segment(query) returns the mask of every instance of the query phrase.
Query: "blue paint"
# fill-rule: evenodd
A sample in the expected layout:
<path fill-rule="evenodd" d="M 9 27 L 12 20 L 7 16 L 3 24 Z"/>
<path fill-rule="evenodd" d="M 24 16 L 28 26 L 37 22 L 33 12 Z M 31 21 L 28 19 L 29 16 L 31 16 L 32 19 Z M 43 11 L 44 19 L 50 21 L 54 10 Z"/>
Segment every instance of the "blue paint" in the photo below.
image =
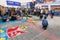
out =
<path fill-rule="evenodd" d="M 24 23 L 28 21 L 26 20 L 18 20 L 6 22 L 2 22 L 2 20 L 0 20 L 0 24 L 6 24 L 10 23 L 14 24 L 20 22 Z"/>
<path fill-rule="evenodd" d="M 4 22 L 0 21 L 0 24 L 7 24 L 11 22 L 12 24 L 13 22 L 13 24 L 18 22 L 19 21 L 14 21 Z"/>
<path fill-rule="evenodd" d="M 7 37 L 6 30 L 7 32 L 6 28 L 0 28 L 0 30 L 2 30 L 4 31 L 0 33 L 0 38 L 5 38 L 3 39 L 8 40 L 8 35 Z"/>
<path fill-rule="evenodd" d="M 8 21 L 11 22 L 13 24 L 20 22 L 20 20 L 17 20 L 13 21 Z"/>
<path fill-rule="evenodd" d="M 0 24 L 7 24 L 7 22 L 2 22 L 2 20 L 0 20 Z"/>
<path fill-rule="evenodd" d="M 25 23 L 26 22 L 28 21 L 26 20 L 21 20 L 21 22 Z"/>

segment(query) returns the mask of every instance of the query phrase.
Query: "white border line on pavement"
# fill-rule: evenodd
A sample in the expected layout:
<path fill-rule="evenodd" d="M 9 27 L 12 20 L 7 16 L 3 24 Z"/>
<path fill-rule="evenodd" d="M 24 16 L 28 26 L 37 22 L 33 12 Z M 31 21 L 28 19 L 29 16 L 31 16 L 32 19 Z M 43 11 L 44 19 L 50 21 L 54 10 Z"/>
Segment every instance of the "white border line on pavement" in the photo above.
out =
<path fill-rule="evenodd" d="M 48 31 L 46 30 L 42 32 L 37 35 L 30 40 L 33 40 L 44 33 L 44 32 Z"/>

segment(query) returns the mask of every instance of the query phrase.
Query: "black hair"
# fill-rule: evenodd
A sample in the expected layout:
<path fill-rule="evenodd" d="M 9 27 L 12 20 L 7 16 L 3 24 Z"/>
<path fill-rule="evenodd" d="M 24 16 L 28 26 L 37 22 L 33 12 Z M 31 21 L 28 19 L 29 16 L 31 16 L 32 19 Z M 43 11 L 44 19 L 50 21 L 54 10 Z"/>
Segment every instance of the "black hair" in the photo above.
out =
<path fill-rule="evenodd" d="M 43 18 L 46 19 L 46 17 Z"/>

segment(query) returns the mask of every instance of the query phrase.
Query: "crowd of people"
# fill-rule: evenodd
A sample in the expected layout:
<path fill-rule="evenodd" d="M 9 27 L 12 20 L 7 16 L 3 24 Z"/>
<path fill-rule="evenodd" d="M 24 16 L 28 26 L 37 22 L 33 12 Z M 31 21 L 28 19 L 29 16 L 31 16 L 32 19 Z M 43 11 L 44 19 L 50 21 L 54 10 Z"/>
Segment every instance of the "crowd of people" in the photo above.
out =
<path fill-rule="evenodd" d="M 42 23 L 44 30 L 47 29 L 48 23 L 48 21 L 46 20 L 49 14 L 50 14 L 51 18 L 53 18 L 54 14 L 54 9 L 49 11 L 48 8 L 44 9 L 39 9 L 41 8 L 37 9 L 39 8 L 32 9 L 28 8 L 17 8 L 5 7 L 0 5 L 0 20 L 4 21 L 2 22 L 10 21 L 19 20 L 20 18 L 21 17 L 26 16 L 26 17 L 30 15 L 35 15 L 40 17 L 40 19 L 44 18 L 42 21 Z"/>
<path fill-rule="evenodd" d="M 49 14 L 51 17 L 52 18 L 53 18 L 55 10 L 54 9 L 52 10 L 48 10 L 48 8 L 44 9 L 34 9 L 34 15 L 39 16 L 40 16 L 40 19 L 42 19 L 44 14 L 46 16 L 44 18 L 47 18 Z"/>
<path fill-rule="evenodd" d="M 22 12 L 20 8 L 15 9 L 17 8 L 12 8 L 0 6 L 0 20 L 2 20 L 4 22 L 11 20 L 16 20 L 20 17 L 21 17 Z"/>

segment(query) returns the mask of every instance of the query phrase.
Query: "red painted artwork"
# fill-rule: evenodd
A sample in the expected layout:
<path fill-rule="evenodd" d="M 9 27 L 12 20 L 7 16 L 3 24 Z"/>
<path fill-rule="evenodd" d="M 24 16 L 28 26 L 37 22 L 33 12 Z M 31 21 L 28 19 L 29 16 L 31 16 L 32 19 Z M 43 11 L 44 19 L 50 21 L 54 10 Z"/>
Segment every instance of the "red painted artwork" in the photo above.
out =
<path fill-rule="evenodd" d="M 8 38 L 9 36 L 10 38 L 18 35 L 19 34 L 24 34 L 25 32 L 19 29 L 18 30 L 19 26 L 17 26 L 13 28 L 9 28 L 7 31 Z"/>

